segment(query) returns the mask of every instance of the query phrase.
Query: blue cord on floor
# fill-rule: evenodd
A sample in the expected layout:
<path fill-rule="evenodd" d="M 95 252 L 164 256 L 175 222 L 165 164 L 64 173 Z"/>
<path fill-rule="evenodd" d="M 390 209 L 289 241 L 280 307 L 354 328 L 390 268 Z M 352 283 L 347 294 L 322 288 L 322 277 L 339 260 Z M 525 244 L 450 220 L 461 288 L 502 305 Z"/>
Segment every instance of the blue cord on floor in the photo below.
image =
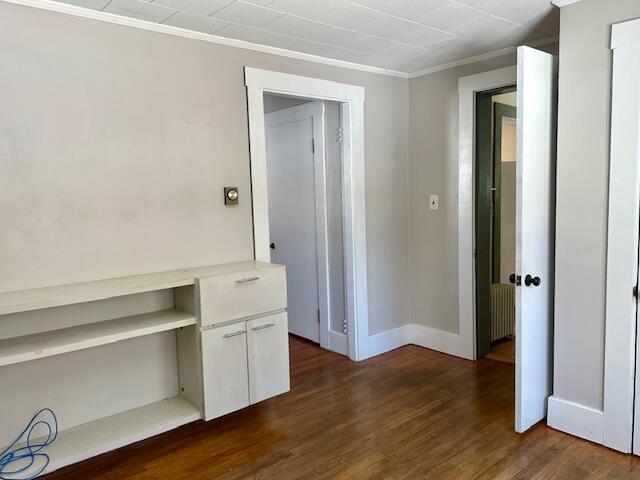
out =
<path fill-rule="evenodd" d="M 0 480 L 30 480 L 34 479 L 44 472 L 50 461 L 49 456 L 41 451 L 56 439 L 58 431 L 57 417 L 51 409 L 45 408 L 34 415 L 29 423 L 13 443 L 0 453 Z M 36 444 L 32 437 L 39 433 Z M 17 445 L 23 442 L 23 446 Z"/>

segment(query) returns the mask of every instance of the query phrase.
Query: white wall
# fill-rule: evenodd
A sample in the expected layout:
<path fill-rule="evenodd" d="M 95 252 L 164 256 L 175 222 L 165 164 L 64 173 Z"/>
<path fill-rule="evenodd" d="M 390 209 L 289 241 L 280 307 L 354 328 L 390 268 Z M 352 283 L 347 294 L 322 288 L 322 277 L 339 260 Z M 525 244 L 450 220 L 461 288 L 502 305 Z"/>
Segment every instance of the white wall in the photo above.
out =
<path fill-rule="evenodd" d="M 253 257 L 246 99 L 243 70 L 245 65 L 365 86 L 365 132 L 369 322 L 371 333 L 383 331 L 408 322 L 408 217 L 405 200 L 407 196 L 407 160 L 408 80 L 339 68 L 116 25 L 0 2 L 0 48 L 3 64 L 0 74 L 0 92 L 5 92 L 0 113 L 0 193 L 2 200 L 0 239 L 0 291 L 249 259 Z M 224 208 L 222 189 L 226 184 L 240 187 L 240 206 Z"/>
<path fill-rule="evenodd" d="M 557 186 L 555 324 L 554 370 L 554 396 L 599 410 L 603 408 L 604 332 L 609 153 L 612 53 L 609 48 L 611 24 L 640 17 L 640 3 L 636 0 L 583 0 L 561 9 L 560 63 Z"/>
<path fill-rule="evenodd" d="M 458 235 L 457 231 L 458 127 L 458 78 L 516 64 L 515 53 L 410 79 L 409 92 L 410 97 L 409 112 L 409 277 L 411 317 L 413 323 L 456 334 L 459 333 L 458 306 L 457 249 Z M 429 210 L 428 198 L 433 193 L 440 195 L 440 207 L 438 211 Z M 557 43 L 538 48 L 557 54 Z"/>
<path fill-rule="evenodd" d="M 411 79 L 410 84 L 409 209 L 409 278 L 412 322 L 418 324 L 458 334 L 457 221 L 458 108 L 458 78 L 515 64 L 515 55 L 504 56 Z M 429 210 L 429 195 L 433 193 L 440 195 L 440 207 L 438 211 Z"/>

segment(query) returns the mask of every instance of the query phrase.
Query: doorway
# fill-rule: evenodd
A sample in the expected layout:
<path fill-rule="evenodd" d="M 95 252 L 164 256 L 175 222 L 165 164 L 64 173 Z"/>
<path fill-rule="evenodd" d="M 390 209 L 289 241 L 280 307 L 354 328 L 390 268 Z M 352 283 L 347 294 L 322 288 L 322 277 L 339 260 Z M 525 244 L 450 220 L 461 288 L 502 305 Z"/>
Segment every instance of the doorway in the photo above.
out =
<path fill-rule="evenodd" d="M 510 277 L 516 270 L 516 163 L 517 95 L 515 85 L 476 94 L 476 183 L 475 187 L 476 251 L 476 344 L 477 358 L 485 357 L 515 365 L 515 285 L 510 282 Z"/>
<path fill-rule="evenodd" d="M 458 216 L 459 320 L 461 350 L 471 359 L 478 359 L 478 328 L 476 303 L 485 302 L 478 308 L 490 311 L 490 287 L 492 263 L 491 250 L 492 225 L 487 216 L 488 209 L 477 209 L 477 191 L 487 204 L 492 196 L 491 172 L 481 175 L 477 170 L 483 165 L 476 162 L 477 137 L 492 128 L 492 122 L 477 131 L 476 117 L 482 113 L 479 109 L 492 110 L 483 93 L 505 93 L 498 90 L 517 84 L 515 270 L 509 277 L 509 283 L 515 286 L 515 431 L 522 433 L 546 417 L 548 401 L 552 390 L 553 358 L 553 298 L 554 264 L 556 113 L 557 97 L 557 56 L 524 46 L 517 49 L 517 65 L 461 78 L 459 82 Z M 488 280 L 483 286 L 475 287 L 479 278 Z M 475 275 L 478 268 L 485 270 L 481 277 Z M 477 250 L 476 240 L 486 242 Z M 475 217 L 484 211 L 484 219 Z M 484 182 L 481 189 L 476 188 L 480 181 Z M 477 227 L 484 231 L 476 236 Z"/>
<path fill-rule="evenodd" d="M 365 91 L 363 87 L 278 72 L 245 67 L 244 71 L 247 90 L 251 179 L 251 197 L 253 216 L 255 260 L 265 262 L 272 262 L 269 220 L 269 196 L 267 154 L 265 131 L 264 96 L 272 94 L 323 102 L 334 102 L 339 111 L 341 141 L 340 145 L 342 186 L 341 193 L 343 219 L 342 224 L 343 252 L 344 310 L 346 314 L 346 325 L 342 322 L 342 330 L 333 323 L 331 318 L 321 317 L 321 323 L 327 321 L 329 325 L 320 325 L 320 344 L 323 348 L 346 354 L 353 360 L 365 360 L 369 355 L 366 225 L 364 142 L 364 109 Z M 328 332 L 328 337 L 322 332 Z"/>
<path fill-rule="evenodd" d="M 341 134 L 340 107 L 338 103 L 267 93 L 264 97 L 265 132 L 271 261 L 287 266 L 289 332 L 324 346 L 329 349 L 344 354 L 347 341 L 335 342 L 337 335 L 347 335 L 346 321 L 343 242 L 342 175 Z M 334 342 L 326 342 L 330 336 L 334 336 Z"/>

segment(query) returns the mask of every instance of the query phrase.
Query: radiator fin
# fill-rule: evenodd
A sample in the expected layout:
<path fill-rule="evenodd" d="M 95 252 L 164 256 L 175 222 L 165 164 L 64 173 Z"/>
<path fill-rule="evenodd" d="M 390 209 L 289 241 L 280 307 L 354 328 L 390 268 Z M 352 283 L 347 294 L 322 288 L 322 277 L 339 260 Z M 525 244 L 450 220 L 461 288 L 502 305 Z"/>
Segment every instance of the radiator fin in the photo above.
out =
<path fill-rule="evenodd" d="M 515 333 L 515 289 L 513 285 L 507 284 L 491 284 L 491 342 L 496 341 L 504 338 L 513 336 Z"/>

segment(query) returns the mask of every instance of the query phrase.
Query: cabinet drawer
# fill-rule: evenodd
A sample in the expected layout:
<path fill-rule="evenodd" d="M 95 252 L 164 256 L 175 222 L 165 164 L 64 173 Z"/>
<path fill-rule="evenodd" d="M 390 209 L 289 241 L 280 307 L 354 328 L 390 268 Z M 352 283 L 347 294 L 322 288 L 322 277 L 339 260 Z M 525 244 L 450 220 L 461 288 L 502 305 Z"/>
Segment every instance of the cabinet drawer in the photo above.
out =
<path fill-rule="evenodd" d="M 251 320 L 246 322 L 247 328 L 250 403 L 253 404 L 288 391 L 290 387 L 288 331 L 286 312 L 285 312 Z"/>
<path fill-rule="evenodd" d="M 202 326 L 207 326 L 275 311 L 286 308 L 286 282 L 284 265 L 278 267 L 255 270 L 246 272 L 234 273 L 198 279 L 199 294 L 200 320 Z"/>
<path fill-rule="evenodd" d="M 204 401 L 204 415 L 206 421 L 243 408 L 249 405 L 249 391 L 247 357 L 247 342 L 246 321 L 233 324 L 201 332 L 202 352 L 202 365 Z"/>

